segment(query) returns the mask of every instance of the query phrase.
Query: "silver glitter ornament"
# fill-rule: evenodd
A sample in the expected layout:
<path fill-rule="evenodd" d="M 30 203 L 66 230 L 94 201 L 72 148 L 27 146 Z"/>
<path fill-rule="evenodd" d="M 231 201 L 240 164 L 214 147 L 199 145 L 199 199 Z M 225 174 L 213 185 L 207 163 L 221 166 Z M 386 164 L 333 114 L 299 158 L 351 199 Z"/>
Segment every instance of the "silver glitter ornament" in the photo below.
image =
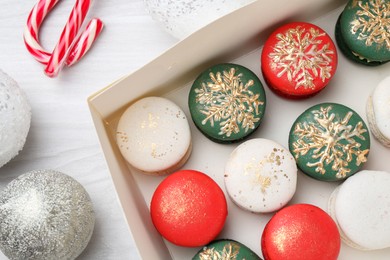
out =
<path fill-rule="evenodd" d="M 255 0 L 144 0 L 148 10 L 153 19 L 157 21 L 175 38 L 182 39 L 204 26 L 220 17 L 229 13 Z"/>
<path fill-rule="evenodd" d="M 9 183 L 0 195 L 0 250 L 11 259 L 74 259 L 85 249 L 92 235 L 95 219 L 92 202 L 83 186 L 71 177 L 62 173 L 52 170 L 40 170 L 26 173 Z"/>

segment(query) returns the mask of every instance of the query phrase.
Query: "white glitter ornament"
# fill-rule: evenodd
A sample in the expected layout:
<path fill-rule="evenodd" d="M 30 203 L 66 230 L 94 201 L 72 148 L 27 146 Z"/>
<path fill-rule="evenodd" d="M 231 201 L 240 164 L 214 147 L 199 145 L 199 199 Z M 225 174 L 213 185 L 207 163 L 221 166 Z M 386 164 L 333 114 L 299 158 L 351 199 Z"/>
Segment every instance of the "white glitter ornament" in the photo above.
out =
<path fill-rule="evenodd" d="M 19 87 L 17 83 L 12 78 L 2 71 L 0 69 L 0 168 L 17 155 L 24 145 L 30 128 L 31 116 L 31 108 L 23 91 Z"/>
<path fill-rule="evenodd" d="M 0 195 L 0 250 L 11 259 L 74 259 L 85 249 L 92 235 L 95 219 L 92 202 L 82 185 L 68 175 L 51 170 L 41 170 L 39 171 L 32 171 L 22 175 L 9 183 Z"/>
<path fill-rule="evenodd" d="M 144 0 L 148 10 L 153 19 L 157 21 L 175 38 L 182 39 L 204 26 L 220 17 L 229 13 L 255 0 Z"/>

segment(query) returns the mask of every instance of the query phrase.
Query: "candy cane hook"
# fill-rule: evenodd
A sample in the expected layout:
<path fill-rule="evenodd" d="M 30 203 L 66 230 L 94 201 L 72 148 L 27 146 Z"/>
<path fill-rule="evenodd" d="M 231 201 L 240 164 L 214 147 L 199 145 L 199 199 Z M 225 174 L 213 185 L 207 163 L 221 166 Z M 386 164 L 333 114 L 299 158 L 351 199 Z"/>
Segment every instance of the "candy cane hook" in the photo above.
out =
<path fill-rule="evenodd" d="M 77 39 L 76 37 L 90 6 L 90 0 L 77 0 L 73 8 L 66 24 L 61 34 L 61 36 L 52 53 L 48 52 L 40 45 L 38 33 L 39 33 L 39 29 L 45 17 L 49 13 L 59 0 L 39 0 L 30 13 L 27 20 L 27 25 L 24 31 L 24 41 L 28 51 L 29 51 L 36 60 L 46 65 L 45 71 L 46 75 L 53 77 L 57 75 L 65 63 L 70 66 L 80 60 L 90 48 L 104 27 L 102 21 L 96 18 L 92 19 L 82 34 Z"/>

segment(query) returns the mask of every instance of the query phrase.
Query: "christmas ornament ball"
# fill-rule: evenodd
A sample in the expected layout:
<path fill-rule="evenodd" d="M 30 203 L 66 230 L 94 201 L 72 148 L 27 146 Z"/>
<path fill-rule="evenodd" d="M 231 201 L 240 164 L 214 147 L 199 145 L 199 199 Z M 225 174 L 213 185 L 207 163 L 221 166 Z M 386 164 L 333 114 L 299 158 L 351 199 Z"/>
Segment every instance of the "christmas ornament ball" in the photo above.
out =
<path fill-rule="evenodd" d="M 182 0 L 178 1 L 156 0 L 144 0 L 148 11 L 153 19 L 157 21 L 166 31 L 176 38 L 180 39 L 184 38 L 193 32 L 224 15 L 225 15 L 255 0 Z"/>
<path fill-rule="evenodd" d="M 23 174 L 8 184 L 0 195 L 0 249 L 9 259 L 74 259 L 85 249 L 92 235 L 95 221 L 93 206 L 88 194 L 81 184 L 68 175 L 52 170 L 38 170 Z"/>
<path fill-rule="evenodd" d="M 15 80 L 1 70 L 0 71 L 0 145 L 0 168 L 7 163 L 17 155 L 23 148 L 30 128 L 31 116 L 31 108 L 24 93 Z"/>

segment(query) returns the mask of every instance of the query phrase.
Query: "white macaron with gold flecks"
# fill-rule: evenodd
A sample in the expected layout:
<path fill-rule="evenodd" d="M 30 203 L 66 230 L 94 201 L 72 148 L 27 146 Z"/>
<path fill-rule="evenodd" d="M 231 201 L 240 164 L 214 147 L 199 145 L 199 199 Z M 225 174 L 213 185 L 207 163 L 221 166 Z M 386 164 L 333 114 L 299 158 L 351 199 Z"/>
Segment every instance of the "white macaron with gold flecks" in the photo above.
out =
<path fill-rule="evenodd" d="M 333 192 L 329 200 L 328 209 L 329 213 L 338 225 L 342 240 L 348 245 L 354 248 L 362 250 L 373 250 L 382 249 L 390 247 L 390 173 L 383 171 L 375 171 L 363 170 L 350 177 Z"/>
<path fill-rule="evenodd" d="M 372 133 L 376 139 L 386 147 L 390 147 L 390 76 L 380 82 L 371 95 L 368 100 L 367 105 L 367 116 L 369 127 Z"/>
<path fill-rule="evenodd" d="M 281 145 L 271 140 L 259 138 L 247 141 L 238 146 L 231 154 L 226 165 L 224 179 L 227 192 L 232 200 L 240 207 L 249 211 L 257 213 L 266 213 L 275 211 L 286 205 L 291 199 L 295 193 L 297 181 L 297 167 L 294 159 L 289 150 L 285 148 Z"/>
<path fill-rule="evenodd" d="M 159 97 L 146 97 L 132 104 L 122 115 L 118 123 L 116 135 L 117 143 L 122 154 L 129 164 L 147 174 L 158 175 L 171 173 L 181 167 L 187 160 L 191 152 L 191 135 L 189 125 L 185 114 L 180 107 L 173 102 L 165 98 Z"/>

